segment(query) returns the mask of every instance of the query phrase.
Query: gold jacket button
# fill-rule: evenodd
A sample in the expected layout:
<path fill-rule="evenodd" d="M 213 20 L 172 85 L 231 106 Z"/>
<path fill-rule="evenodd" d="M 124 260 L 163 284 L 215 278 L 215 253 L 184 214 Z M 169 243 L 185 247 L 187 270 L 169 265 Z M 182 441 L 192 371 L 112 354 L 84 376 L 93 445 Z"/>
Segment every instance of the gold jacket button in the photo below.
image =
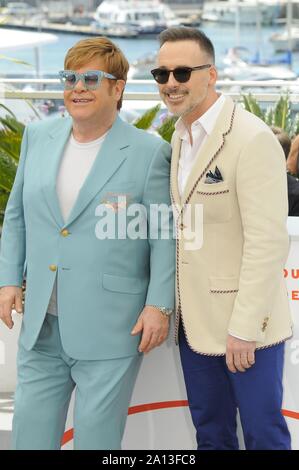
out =
<path fill-rule="evenodd" d="M 49 269 L 54 272 L 57 271 L 57 266 L 52 264 L 52 265 L 49 266 Z"/>
<path fill-rule="evenodd" d="M 66 229 L 64 229 L 60 232 L 63 237 L 65 237 L 69 235 L 69 231 Z"/>

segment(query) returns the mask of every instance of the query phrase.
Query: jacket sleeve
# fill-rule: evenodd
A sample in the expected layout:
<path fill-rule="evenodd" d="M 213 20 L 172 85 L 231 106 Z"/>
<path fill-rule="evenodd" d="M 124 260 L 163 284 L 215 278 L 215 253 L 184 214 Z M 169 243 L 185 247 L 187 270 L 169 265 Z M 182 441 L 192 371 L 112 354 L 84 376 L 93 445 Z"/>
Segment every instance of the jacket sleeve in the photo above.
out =
<path fill-rule="evenodd" d="M 5 212 L 4 220 L 1 238 L 0 253 L 0 287 L 7 286 L 22 286 L 26 253 L 26 244 L 24 212 L 23 207 L 23 194 L 24 172 L 28 141 L 28 129 L 26 128 L 23 136 L 19 163 L 14 182 L 8 201 Z"/>
<path fill-rule="evenodd" d="M 146 305 L 153 305 L 162 306 L 168 308 L 174 308 L 175 288 L 175 240 L 173 234 L 173 221 L 169 187 L 170 181 L 170 165 L 171 149 L 168 143 L 162 142 L 156 150 L 148 171 L 143 197 L 143 203 L 146 209 L 148 225 L 148 239 L 150 247 L 150 279 L 146 301 Z"/>
<path fill-rule="evenodd" d="M 241 337 L 248 340 L 263 342 L 265 338 L 265 333 L 262 328 L 264 319 L 271 316 L 272 307 L 275 301 L 275 295 L 281 285 L 284 265 L 288 254 L 289 242 L 287 227 L 288 204 L 285 160 L 282 149 L 274 136 L 266 130 L 256 134 L 244 148 L 240 156 L 236 174 L 237 194 L 243 228 L 244 240 L 243 252 L 238 292 L 228 329 L 232 335 Z"/>

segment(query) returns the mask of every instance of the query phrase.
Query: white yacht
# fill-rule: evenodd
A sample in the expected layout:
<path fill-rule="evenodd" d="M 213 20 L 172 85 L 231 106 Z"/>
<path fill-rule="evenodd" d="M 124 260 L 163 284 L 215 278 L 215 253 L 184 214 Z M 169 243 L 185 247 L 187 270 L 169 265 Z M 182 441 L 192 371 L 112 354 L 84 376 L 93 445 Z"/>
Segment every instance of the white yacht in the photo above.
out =
<path fill-rule="evenodd" d="M 5 15 L 9 15 L 17 17 L 24 17 L 28 18 L 30 16 L 37 13 L 37 8 L 31 6 L 24 2 L 8 2 L 5 7 L 1 9 L 1 13 Z"/>
<path fill-rule="evenodd" d="M 286 50 L 299 51 L 299 25 L 294 25 L 287 29 L 282 32 L 278 32 L 273 34 L 270 38 L 270 40 L 274 47 L 275 51 L 288 51 Z"/>
<path fill-rule="evenodd" d="M 157 34 L 169 26 L 178 26 L 180 23 L 170 8 L 166 5 L 157 0 L 104 0 L 98 7 L 94 15 L 94 18 L 100 28 L 106 29 L 110 29 L 114 27 L 124 26 L 138 32 L 138 34 Z"/>
<path fill-rule="evenodd" d="M 130 64 L 130 67 L 128 73 L 128 79 L 138 79 L 140 80 L 147 79 L 151 80 L 153 78 L 150 72 L 156 65 L 157 50 L 147 53 L 143 55 Z"/>
<path fill-rule="evenodd" d="M 290 69 L 289 57 L 285 57 L 276 62 L 274 60 L 260 63 L 257 57 L 251 59 L 251 53 L 248 49 L 240 47 L 234 47 L 229 49 L 222 61 L 218 66 L 218 80 L 259 80 L 295 80 L 297 77 L 296 73 Z M 156 59 L 157 51 L 153 51 L 142 56 L 130 64 L 130 68 L 128 74 L 128 79 L 152 79 L 150 70 L 154 68 L 156 64 Z"/>
<path fill-rule="evenodd" d="M 224 68 L 221 71 L 221 78 L 224 79 L 253 81 L 272 80 L 294 80 L 298 77 L 295 72 L 291 70 L 290 65 L 277 62 L 263 62 L 263 63 L 251 61 L 243 55 L 249 52 L 246 48 L 240 48 L 231 48 L 223 59 Z"/>
<path fill-rule="evenodd" d="M 261 24 L 272 24 L 279 17 L 281 9 L 281 3 L 277 0 L 223 0 L 221 1 L 205 1 L 201 18 L 201 20 L 224 23 L 235 23 L 238 16 L 238 21 L 242 24 L 255 24 L 258 20 L 258 16 L 259 14 Z"/>

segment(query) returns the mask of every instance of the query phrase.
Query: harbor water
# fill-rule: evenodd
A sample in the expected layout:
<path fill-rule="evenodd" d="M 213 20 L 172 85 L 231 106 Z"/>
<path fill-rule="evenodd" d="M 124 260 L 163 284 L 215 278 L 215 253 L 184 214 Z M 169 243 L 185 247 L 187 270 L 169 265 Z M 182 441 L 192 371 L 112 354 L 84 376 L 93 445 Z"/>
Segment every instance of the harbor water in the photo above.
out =
<path fill-rule="evenodd" d="M 283 30 L 283 26 L 263 26 L 257 43 L 257 34 L 254 26 L 242 25 L 240 32 L 239 38 L 237 38 L 236 29 L 234 25 L 230 25 L 215 23 L 203 23 L 200 28 L 210 37 L 214 44 L 216 52 L 216 62 L 220 69 L 222 66 L 222 60 L 229 48 L 240 46 L 248 49 L 248 59 L 253 58 L 258 51 L 260 55 L 260 59 L 264 61 L 271 60 L 280 56 L 275 52 L 272 44 L 269 39 L 272 34 Z M 79 40 L 87 37 L 73 34 L 58 34 L 58 41 L 52 44 L 45 45 L 40 47 L 40 70 L 41 76 L 55 76 L 59 70 L 63 69 L 63 60 L 67 50 Z M 12 58 L 27 62 L 32 66 L 27 66 L 8 61 L 2 58 L 0 60 L 0 76 L 2 77 L 15 75 L 20 76 L 34 76 L 34 52 L 32 48 L 27 49 L 11 50 L 6 55 Z M 156 36 L 146 38 L 141 37 L 128 39 L 116 38 L 112 40 L 117 43 L 126 55 L 130 63 L 141 57 L 158 49 L 158 42 Z M 295 73 L 299 76 L 299 52 L 294 52 L 292 66 Z"/>

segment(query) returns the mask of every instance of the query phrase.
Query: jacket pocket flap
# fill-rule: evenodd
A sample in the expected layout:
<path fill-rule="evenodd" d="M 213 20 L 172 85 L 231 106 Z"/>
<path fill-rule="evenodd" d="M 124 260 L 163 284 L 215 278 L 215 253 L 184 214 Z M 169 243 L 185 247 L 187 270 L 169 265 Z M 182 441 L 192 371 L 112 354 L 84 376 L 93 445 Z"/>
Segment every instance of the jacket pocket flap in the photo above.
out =
<path fill-rule="evenodd" d="M 239 286 L 239 279 L 235 277 L 210 277 L 209 281 L 210 283 L 210 292 L 213 293 L 231 293 L 238 292 Z"/>
<path fill-rule="evenodd" d="M 108 274 L 103 274 L 103 287 L 107 290 L 115 292 L 127 293 L 132 294 L 138 294 L 144 291 L 145 287 L 145 283 L 141 280 L 137 278 L 133 278 L 114 275 Z"/>
<path fill-rule="evenodd" d="M 199 194 L 208 196 L 225 194 L 229 193 L 229 187 L 228 182 L 224 181 L 222 182 L 212 184 L 202 183 L 201 182 L 197 185 L 196 189 L 196 193 Z"/>

